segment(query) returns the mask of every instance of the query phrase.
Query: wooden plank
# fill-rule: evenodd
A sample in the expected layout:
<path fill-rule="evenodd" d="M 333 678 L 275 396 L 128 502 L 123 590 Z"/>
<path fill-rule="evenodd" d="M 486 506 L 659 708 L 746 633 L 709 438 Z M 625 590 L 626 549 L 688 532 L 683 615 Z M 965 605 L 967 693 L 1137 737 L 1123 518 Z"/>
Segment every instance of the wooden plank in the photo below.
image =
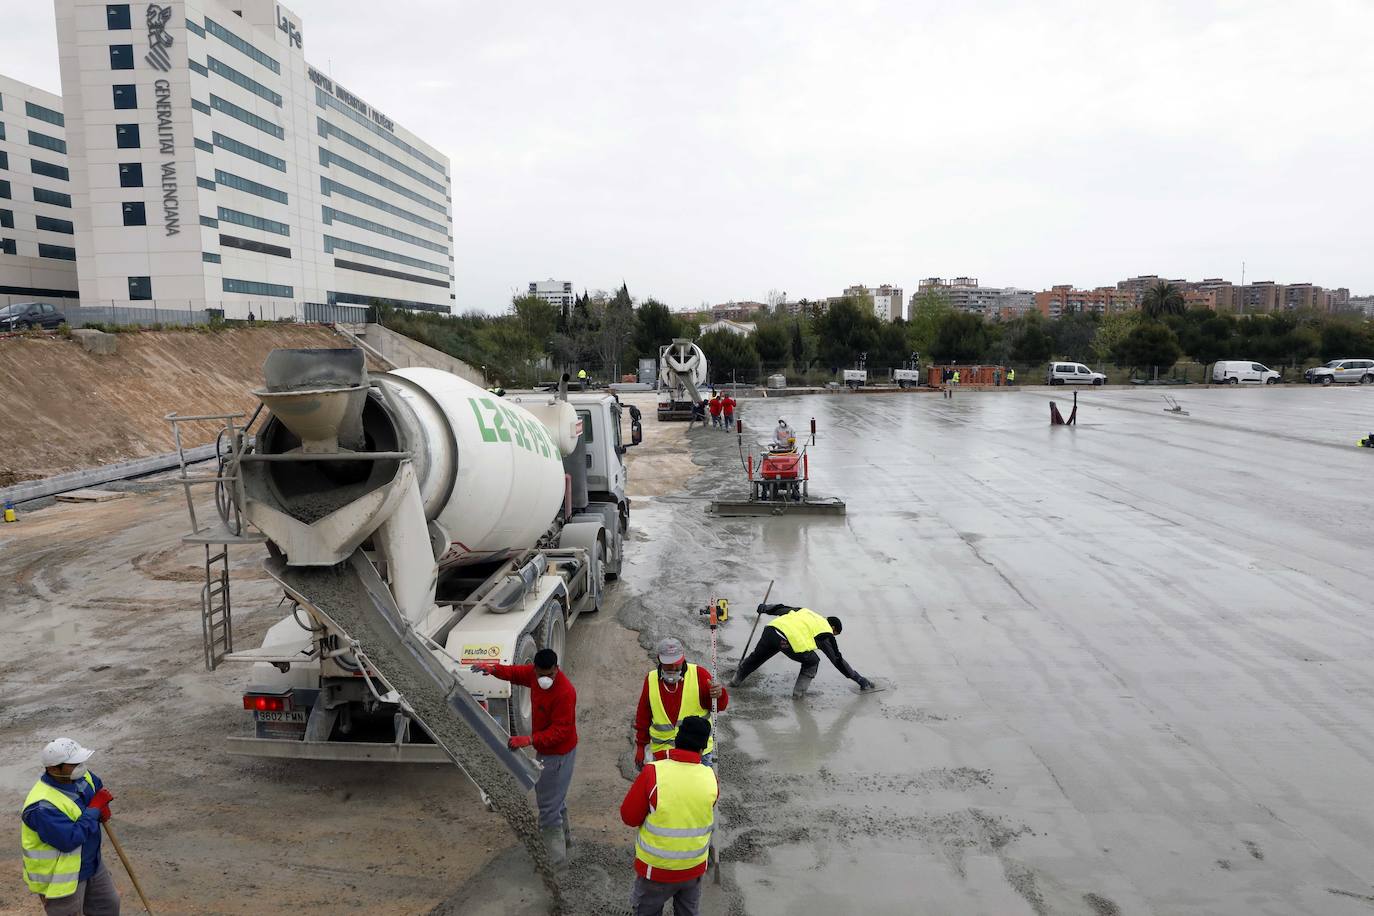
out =
<path fill-rule="evenodd" d="M 82 489 L 61 494 L 56 497 L 57 501 L 70 502 L 104 502 L 116 499 L 122 498 L 128 494 L 122 492 L 94 489 Z"/>

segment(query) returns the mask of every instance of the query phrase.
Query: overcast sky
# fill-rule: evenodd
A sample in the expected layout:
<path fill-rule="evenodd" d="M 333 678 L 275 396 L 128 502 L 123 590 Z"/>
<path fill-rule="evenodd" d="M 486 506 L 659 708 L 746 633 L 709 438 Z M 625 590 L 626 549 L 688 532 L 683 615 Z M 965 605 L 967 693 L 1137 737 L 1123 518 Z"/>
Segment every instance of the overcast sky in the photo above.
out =
<path fill-rule="evenodd" d="M 794 298 L 835 295 L 852 283 L 902 285 L 909 296 L 923 276 L 973 275 L 989 286 L 1105 285 L 1136 274 L 1242 279 L 1303 282 L 1374 294 L 1374 70 L 1370 56 L 1374 4 L 1363 0 L 1180 0 L 1176 2 L 1078 0 L 906 2 L 483 3 L 430 0 L 293 0 L 303 24 L 308 60 L 452 157 L 458 307 L 499 309 L 531 280 L 552 277 L 594 290 L 627 282 L 635 298 L 656 297 L 675 307 L 763 297 L 773 288 Z M 6 75 L 60 92 L 52 8 L 41 2 L 7 5 L 0 57 Z"/>

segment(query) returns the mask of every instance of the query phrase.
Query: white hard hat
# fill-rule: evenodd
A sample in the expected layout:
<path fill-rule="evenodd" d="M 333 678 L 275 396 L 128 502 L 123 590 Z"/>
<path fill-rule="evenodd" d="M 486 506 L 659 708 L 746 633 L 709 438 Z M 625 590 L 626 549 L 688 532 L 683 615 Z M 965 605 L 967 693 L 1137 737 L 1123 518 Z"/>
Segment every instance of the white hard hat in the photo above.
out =
<path fill-rule="evenodd" d="M 70 763 L 78 764 L 86 761 L 93 755 L 94 751 L 83 747 L 74 739 L 62 737 L 54 740 L 44 747 L 41 756 L 41 760 L 44 767 L 50 767 Z"/>

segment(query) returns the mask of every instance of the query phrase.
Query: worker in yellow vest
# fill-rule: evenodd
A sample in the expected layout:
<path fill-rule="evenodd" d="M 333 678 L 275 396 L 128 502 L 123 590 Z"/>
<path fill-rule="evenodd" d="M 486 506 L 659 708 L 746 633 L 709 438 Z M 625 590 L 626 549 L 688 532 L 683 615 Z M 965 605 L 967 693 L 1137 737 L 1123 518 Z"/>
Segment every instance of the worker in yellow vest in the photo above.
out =
<path fill-rule="evenodd" d="M 810 609 L 778 604 L 758 605 L 758 614 L 778 617 L 765 627 L 758 644 L 737 670 L 730 683 L 730 687 L 739 687 L 748 676 L 779 651 L 802 666 L 793 689 L 793 698 L 799 698 L 805 695 L 819 667 L 818 651 L 826 656 L 843 675 L 857 683 L 863 692 L 875 690 L 873 683 L 855 671 L 841 655 L 836 638 L 843 631 L 839 617 L 823 617 Z"/>
<path fill-rule="evenodd" d="M 1008 368 L 1006 375 L 1006 381 L 1008 385 L 1014 385 L 1016 376 L 1015 368 Z"/>
<path fill-rule="evenodd" d="M 109 819 L 113 796 L 85 766 L 93 753 L 71 738 L 57 738 L 44 748 L 40 758 L 45 770 L 26 797 L 21 813 L 21 846 L 24 879 L 30 890 L 41 898 L 47 916 L 119 916 L 120 900 L 111 875 L 101 858 L 101 823 Z"/>
<path fill-rule="evenodd" d="M 714 771 L 701 763 L 701 756 L 711 739 L 711 724 L 704 716 L 686 716 L 679 721 L 673 746 L 666 759 L 651 761 L 644 766 L 622 802 L 620 813 L 624 824 L 638 828 L 634 866 L 636 877 L 631 894 L 631 912 L 636 916 L 661 916 L 665 904 L 672 900 L 674 916 L 698 916 L 719 791 Z"/>
<path fill-rule="evenodd" d="M 712 698 L 716 700 L 718 711 L 725 711 L 729 701 L 728 693 L 718 683 L 714 683 L 709 672 L 703 667 L 686 662 L 684 645 L 675 637 L 665 637 L 656 647 L 657 667 L 646 676 L 635 718 L 635 765 L 642 768 L 646 759 L 658 760 L 667 757 L 678 731 L 678 722 L 690 716 L 706 716 L 711 707 Z M 702 762 L 713 767 L 713 741 L 709 741 L 702 754 Z"/>

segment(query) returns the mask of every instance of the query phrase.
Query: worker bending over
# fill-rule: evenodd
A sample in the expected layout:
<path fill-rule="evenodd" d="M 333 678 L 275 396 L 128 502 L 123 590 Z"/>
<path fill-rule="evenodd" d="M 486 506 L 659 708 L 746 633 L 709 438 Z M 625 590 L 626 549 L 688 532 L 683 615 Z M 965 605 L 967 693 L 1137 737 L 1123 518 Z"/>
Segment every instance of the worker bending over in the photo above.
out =
<path fill-rule="evenodd" d="M 794 686 L 793 697 L 799 698 L 805 695 L 819 668 L 819 649 L 844 676 L 856 682 L 863 692 L 875 689 L 873 683 L 855 671 L 841 655 L 836 637 L 843 631 L 839 617 L 823 617 L 809 609 L 778 604 L 758 605 L 758 613 L 778 617 L 765 627 L 758 644 L 737 670 L 730 683 L 730 687 L 739 687 L 748 676 L 779 651 L 802 666 Z"/>
<path fill-rule="evenodd" d="M 531 735 L 512 735 L 507 745 L 513 750 L 533 745 L 543 769 L 535 786 L 541 835 L 554 865 L 561 864 L 565 859 L 571 836 L 566 800 L 573 773 L 578 739 L 576 727 L 576 692 L 570 680 L 559 670 L 557 652 L 547 648 L 535 652 L 532 665 L 503 665 L 492 662 L 480 662 L 470 666 L 471 670 L 529 688 L 531 697 Z"/>
<path fill-rule="evenodd" d="M 24 879 L 32 893 L 39 895 L 47 916 L 119 916 L 120 900 L 111 875 L 101 858 L 101 824 L 109 819 L 112 795 L 84 764 L 94 753 L 69 738 L 58 738 L 44 747 L 40 758 L 45 770 L 26 797 L 21 814 L 21 847 Z"/>
<path fill-rule="evenodd" d="M 677 735 L 680 721 L 692 716 L 706 716 L 712 699 L 716 700 L 718 710 L 725 710 L 729 701 L 728 693 L 718 684 L 713 683 L 710 673 L 704 667 L 686 663 L 684 645 L 676 638 L 669 637 L 660 641 L 656 649 L 657 667 L 646 676 L 635 718 L 635 765 L 642 769 L 647 756 L 653 760 L 661 760 L 667 757 Z M 702 754 L 702 763 L 713 767 L 713 740 L 709 738 Z"/>
<path fill-rule="evenodd" d="M 651 761 L 644 767 L 622 801 L 620 812 L 624 824 L 638 828 L 634 866 L 636 877 L 630 899 L 633 916 L 661 916 L 664 907 L 671 899 L 674 916 L 699 916 L 702 882 L 707 866 L 719 789 L 714 770 L 702 765 L 701 754 L 712 738 L 710 721 L 697 715 L 682 718 L 673 745 L 666 759 Z"/>

